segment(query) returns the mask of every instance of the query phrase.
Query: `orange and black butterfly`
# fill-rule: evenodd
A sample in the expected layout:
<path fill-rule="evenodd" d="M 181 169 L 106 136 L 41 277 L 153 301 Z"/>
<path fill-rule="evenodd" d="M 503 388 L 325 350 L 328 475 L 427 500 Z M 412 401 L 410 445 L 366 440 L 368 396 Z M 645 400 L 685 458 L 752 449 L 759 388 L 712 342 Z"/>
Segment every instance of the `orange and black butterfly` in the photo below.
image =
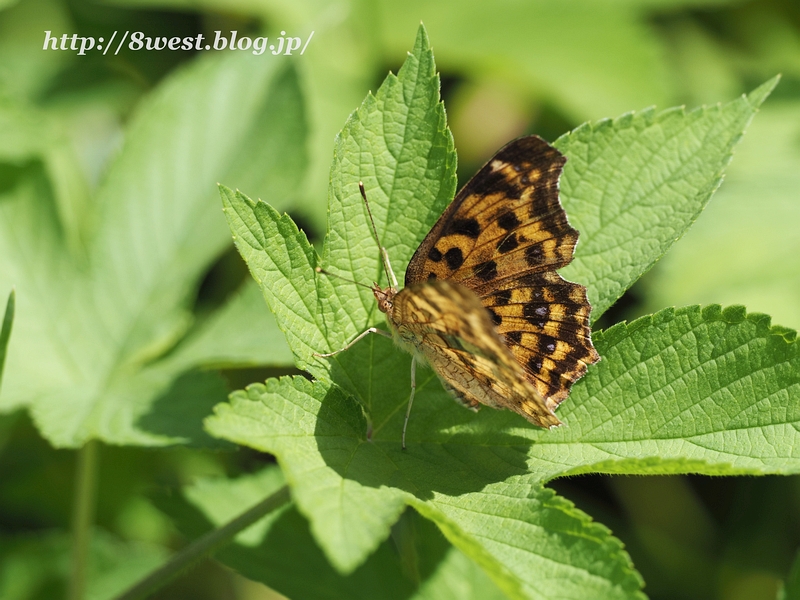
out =
<path fill-rule="evenodd" d="M 537 426 L 552 427 L 561 424 L 553 411 L 567 397 L 571 385 L 585 373 L 588 366 L 600 359 L 592 344 L 589 318 L 591 309 L 584 286 L 566 281 L 555 271 L 571 262 L 579 234 L 569 223 L 558 197 L 558 182 L 566 158 L 538 136 L 527 136 L 507 144 L 463 187 L 415 252 L 406 270 L 405 287 L 400 291 L 385 250 L 380 248 L 390 285 L 386 288 L 371 286 L 380 310 L 385 313 L 395 342 L 412 353 L 412 391 L 406 416 L 406 425 L 414 395 L 416 362 L 422 360 L 432 367 L 447 390 L 465 405 L 476 410 L 481 404 L 515 411 Z M 357 337 L 348 347 L 368 333 L 383 333 L 374 327 Z"/>

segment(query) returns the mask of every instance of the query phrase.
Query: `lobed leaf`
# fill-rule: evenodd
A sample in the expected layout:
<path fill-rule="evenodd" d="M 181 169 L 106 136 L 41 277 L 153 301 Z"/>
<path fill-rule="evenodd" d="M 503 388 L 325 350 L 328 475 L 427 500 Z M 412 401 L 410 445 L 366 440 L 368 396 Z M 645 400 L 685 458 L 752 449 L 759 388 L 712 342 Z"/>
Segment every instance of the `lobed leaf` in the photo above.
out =
<path fill-rule="evenodd" d="M 730 160 L 733 149 L 759 107 L 777 83 L 776 77 L 749 94 L 724 105 L 698 108 L 687 113 L 682 109 L 672 109 L 659 113 L 649 110 L 582 126 L 560 138 L 554 143 L 568 158 L 560 183 L 562 201 L 571 222 L 581 233 L 573 262 L 561 271 L 565 278 L 586 284 L 593 308 L 592 319 L 597 319 L 689 229 L 721 182 L 723 170 Z"/>
<path fill-rule="evenodd" d="M 238 244 L 301 365 L 319 379 L 274 379 L 234 394 L 205 422 L 212 435 L 276 455 L 298 508 L 331 563 L 343 574 L 353 573 L 384 540 L 407 504 L 436 523 L 451 543 L 479 565 L 508 596 L 518 598 L 641 598 L 642 582 L 619 541 L 568 502 L 542 486 L 550 479 L 566 474 L 590 472 L 663 473 L 795 473 L 800 469 L 796 454 L 797 343 L 793 333 L 739 309 L 699 308 L 666 311 L 597 336 L 596 344 L 604 360 L 590 370 L 558 413 L 566 425 L 554 431 L 537 430 L 512 412 L 485 410 L 475 415 L 455 405 L 430 371 L 420 370 L 406 452 L 399 442 L 409 387 L 402 383 L 411 361 L 384 339 L 371 335 L 327 363 L 311 357 L 311 353 L 340 348 L 378 317 L 371 293 L 336 279 L 313 278 L 318 257 L 290 219 L 264 204 L 223 189 L 223 202 Z M 579 129 L 559 142 L 574 166 L 563 188 L 568 211 L 584 237 L 570 278 L 588 285 L 601 313 L 688 228 L 715 187 L 733 145 L 774 82 L 769 82 L 749 96 L 723 107 L 690 112 L 644 113 Z M 380 278 L 379 258 L 355 184 L 364 179 L 381 240 L 397 263 L 403 265 L 437 216 L 455 162 L 440 110 L 427 39 L 421 29 L 413 52 L 396 78 L 390 75 L 375 97 L 369 96 L 338 137 L 331 178 L 330 225 L 323 252 L 325 269 L 365 282 Z M 597 276 L 589 271 L 599 255 L 610 261 Z M 616 189 L 623 175 L 629 179 L 619 194 L 604 191 L 603 186 Z M 623 243 L 615 246 L 607 240 L 614 229 Z M 644 173 L 641 183 L 627 174 L 638 169 Z M 433 185 L 434 173 L 447 176 L 440 186 Z"/>

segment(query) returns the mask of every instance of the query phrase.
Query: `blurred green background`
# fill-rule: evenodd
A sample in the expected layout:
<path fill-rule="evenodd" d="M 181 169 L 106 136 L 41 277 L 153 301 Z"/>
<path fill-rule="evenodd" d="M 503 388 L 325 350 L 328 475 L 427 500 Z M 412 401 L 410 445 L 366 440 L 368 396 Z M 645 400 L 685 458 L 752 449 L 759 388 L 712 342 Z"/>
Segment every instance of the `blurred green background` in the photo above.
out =
<path fill-rule="evenodd" d="M 324 235 L 327 177 L 335 135 L 366 94 L 403 62 L 421 19 L 427 28 L 442 77 L 442 92 L 459 156 L 459 174 L 463 183 L 501 144 L 529 132 L 552 140 L 585 121 L 612 117 L 647 107 L 695 106 L 731 100 L 780 72 L 784 77 L 739 145 L 720 190 L 687 236 L 603 317 L 601 327 L 669 306 L 698 303 L 747 304 L 748 310 L 768 313 L 776 324 L 800 328 L 800 4 L 789 0 L 764 2 L 639 0 L 553 2 L 305 1 L 271 0 L 121 0 L 99 3 L 53 0 L 1 0 L 0 5 L 0 103 L 33 111 L 66 143 L 75 159 L 75 177 L 91 194 L 121 144 L 130 118 L 144 98 L 183 63 L 203 59 L 195 52 L 121 52 L 118 56 L 42 50 L 44 31 L 107 37 L 115 30 L 142 31 L 151 36 L 191 36 L 229 30 L 251 35 L 315 35 L 303 56 L 262 58 L 292 61 L 299 74 L 309 121 L 307 176 L 287 207 L 315 243 Z M 623 539 L 653 598 L 773 599 L 800 543 L 800 482 L 797 478 L 611 477 L 591 476 L 554 482 L 554 487 Z M 0 593 L 12 598 L 52 598 L 63 592 L 76 453 L 52 448 L 37 432 L 26 414 L 0 415 Z M 97 515 L 106 555 L 162 557 L 185 542 L 168 517 L 157 509 L 154 497 L 203 475 L 253 473 L 272 459 L 247 450 L 225 452 L 172 448 L 158 450 L 103 446 L 100 452 Z M 274 592 L 212 561 L 160 592 L 158 598 L 274 598 Z M 245 279 L 247 271 L 232 248 L 210 269 L 198 291 L 196 314 L 216 308 Z M 231 390 L 292 369 L 229 369 L 222 372 Z M 0 127 L 0 183 L 10 156 Z"/>

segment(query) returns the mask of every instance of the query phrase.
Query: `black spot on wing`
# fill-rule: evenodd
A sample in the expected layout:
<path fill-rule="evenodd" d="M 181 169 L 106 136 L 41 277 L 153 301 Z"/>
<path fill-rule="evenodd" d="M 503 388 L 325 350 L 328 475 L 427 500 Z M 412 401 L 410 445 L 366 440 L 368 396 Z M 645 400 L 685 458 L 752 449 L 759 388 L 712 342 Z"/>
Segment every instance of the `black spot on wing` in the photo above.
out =
<path fill-rule="evenodd" d="M 546 356 L 551 354 L 555 352 L 556 348 L 557 341 L 553 337 L 546 335 L 538 335 L 538 349 L 541 354 Z"/>
<path fill-rule="evenodd" d="M 581 377 L 586 371 L 586 367 L 581 365 L 578 358 L 571 356 L 565 356 L 562 360 L 558 361 L 558 365 L 560 373 L 560 376 L 570 381 L 575 381 Z"/>
<path fill-rule="evenodd" d="M 543 257 L 543 253 L 542 248 L 537 243 L 526 248 L 524 253 L 526 262 L 530 266 L 535 266 L 542 263 Z"/>
<path fill-rule="evenodd" d="M 510 302 L 512 294 L 511 290 L 505 289 L 494 293 L 492 295 L 497 305 L 506 305 Z"/>
<path fill-rule="evenodd" d="M 481 195 L 500 194 L 505 198 L 514 199 L 519 199 L 524 189 L 519 187 L 516 182 L 517 177 L 509 178 L 505 172 L 501 170 L 487 170 L 480 173 L 481 176 L 479 180 L 474 179 L 467 184 L 468 188 L 468 193 Z M 489 169 L 488 165 L 484 169 Z"/>
<path fill-rule="evenodd" d="M 552 208 L 558 203 L 558 190 L 556 186 L 555 180 L 546 180 L 533 187 L 533 199 L 530 211 L 532 217 L 548 212 Z"/>
<path fill-rule="evenodd" d="M 491 317 L 494 324 L 499 326 L 502 322 L 503 321 L 502 316 L 498 315 L 495 311 L 489 308 L 487 308 L 488 311 Z"/>
<path fill-rule="evenodd" d="M 547 322 L 549 311 L 545 305 L 533 303 L 528 303 L 523 306 L 523 315 L 530 324 L 543 328 Z"/>
<path fill-rule="evenodd" d="M 444 254 L 444 258 L 450 270 L 455 270 L 459 268 L 463 264 L 464 260 L 463 254 L 460 248 L 454 247 L 449 250 Z"/>
<path fill-rule="evenodd" d="M 495 279 L 497 276 L 497 263 L 493 260 L 489 260 L 476 266 L 474 272 L 476 276 L 484 281 L 489 281 Z"/>
<path fill-rule="evenodd" d="M 535 356 L 531 356 L 527 362 L 527 367 L 534 373 L 542 373 L 543 365 L 541 359 Z"/>
<path fill-rule="evenodd" d="M 519 187 L 515 185 L 508 181 L 503 190 L 505 196 L 509 199 L 518 199 L 521 197 L 523 190 Z"/>
<path fill-rule="evenodd" d="M 444 256 L 442 254 L 434 245 L 430 250 L 428 254 L 428 258 L 434 262 L 440 262 Z"/>
<path fill-rule="evenodd" d="M 584 348 L 584 340 L 579 338 L 575 331 L 567 327 L 562 324 L 559 330 L 559 339 L 570 346 L 570 352 L 578 354 L 580 358 L 588 357 L 591 353 Z"/>
<path fill-rule="evenodd" d="M 497 220 L 498 226 L 505 230 L 509 231 L 519 227 L 521 223 L 514 212 L 508 212 L 501 215 Z"/>
<path fill-rule="evenodd" d="M 511 251 L 518 247 L 519 243 L 515 234 L 512 233 L 501 241 L 497 246 L 497 250 L 501 253 L 506 253 Z"/>
<path fill-rule="evenodd" d="M 466 218 L 464 219 L 455 219 L 448 224 L 446 236 L 454 234 L 463 235 L 472 239 L 477 239 L 481 232 L 480 224 L 473 218 Z"/>

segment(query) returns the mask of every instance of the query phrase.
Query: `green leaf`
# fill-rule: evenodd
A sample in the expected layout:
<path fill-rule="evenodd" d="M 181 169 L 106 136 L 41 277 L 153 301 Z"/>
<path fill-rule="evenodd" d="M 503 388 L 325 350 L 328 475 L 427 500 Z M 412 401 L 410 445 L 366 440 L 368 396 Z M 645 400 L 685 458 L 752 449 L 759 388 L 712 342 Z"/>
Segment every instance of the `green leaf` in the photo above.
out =
<path fill-rule="evenodd" d="M 371 445 L 362 445 L 367 425 L 356 405 L 338 389 L 319 382 L 311 383 L 303 379 L 283 378 L 279 380 L 268 380 L 266 386 L 254 385 L 249 387 L 246 395 L 232 395 L 232 406 L 222 404 L 216 408 L 217 415 L 207 425 L 212 434 L 242 444 L 250 445 L 254 439 L 264 440 L 255 447 L 278 456 L 293 490 L 293 497 L 304 515 L 311 516 L 311 528 L 333 564 L 344 572 L 351 571 L 388 536 L 390 528 L 405 508 L 404 497 L 389 487 L 366 487 L 349 477 L 345 478 L 321 462 L 320 450 L 337 455 L 336 466 L 351 473 L 376 474 L 376 482 L 384 480 L 394 469 L 384 463 Z M 288 448 L 272 443 L 291 429 L 295 438 Z M 270 415 L 271 423 L 264 420 L 266 413 Z M 323 405 L 325 414 L 319 415 Z"/>
<path fill-rule="evenodd" d="M 760 105 L 778 82 L 775 77 L 751 93 L 725 105 L 699 108 L 687 113 L 681 108 L 657 113 L 651 110 L 585 125 L 560 138 L 554 145 L 569 157 L 560 184 L 562 200 L 571 222 L 581 233 L 573 262 L 561 271 L 565 278 L 586 284 L 593 309 L 592 318 L 596 319 L 610 306 L 680 238 L 698 216 L 720 183 L 724 168 L 730 160 L 733 149 Z"/>
<path fill-rule="evenodd" d="M 532 590 L 577 588 L 594 597 L 634 597 L 638 580 L 618 542 L 606 530 L 539 485 L 558 475 L 592 472 L 658 474 L 689 472 L 716 474 L 800 473 L 799 441 L 796 429 L 800 364 L 797 341 L 787 341 L 784 329 L 775 330 L 762 315 L 745 315 L 741 309 L 697 308 L 669 310 L 628 325 L 620 325 L 597 337 L 596 344 L 604 358 L 577 386 L 559 413 L 566 426 L 553 431 L 536 430 L 511 413 L 485 410 L 473 416 L 454 404 L 444 393 L 426 393 L 412 415 L 407 452 L 400 449 L 399 439 L 405 394 L 385 394 L 396 414 L 385 428 L 373 430 L 370 440 L 359 403 L 334 387 L 301 379 L 272 380 L 233 395 L 229 405 L 220 405 L 208 425 L 213 434 L 278 456 L 299 508 L 310 520 L 313 533 L 334 564 L 349 570 L 388 533 L 389 525 L 406 502 L 437 523 L 454 545 L 484 567 L 509 594 L 519 584 L 525 597 L 536 597 Z M 377 386 L 397 370 L 380 362 L 367 385 Z"/>
<path fill-rule="evenodd" d="M 235 543 L 217 552 L 214 557 L 250 578 L 264 583 L 289 597 L 340 598 L 438 599 L 447 598 L 506 598 L 476 565 L 456 549 L 450 546 L 432 524 L 411 511 L 405 514 L 392 539 L 382 543 L 366 563 L 350 575 L 341 575 L 333 568 L 315 543 L 306 521 L 292 505 L 266 517 L 237 536 Z M 195 538 L 210 528 L 225 523 L 283 485 L 283 478 L 278 468 L 270 467 L 258 473 L 229 480 L 218 478 L 200 479 L 184 490 L 185 500 L 175 495 L 157 499 L 158 505 L 172 515 L 183 532 Z M 411 565 L 398 558 L 398 551 L 410 559 Z"/>
<path fill-rule="evenodd" d="M 317 312 L 320 301 L 317 297 L 317 282 L 313 269 L 317 262 L 316 253 L 303 232 L 299 230 L 288 215 L 281 216 L 269 204 L 260 201 L 254 202 L 242 194 L 220 185 L 224 213 L 232 230 L 235 245 L 247 263 L 251 273 L 276 317 L 279 328 L 284 332 L 288 345 L 295 355 L 298 366 L 305 365 L 301 356 L 308 357 L 322 341 L 318 333 L 322 323 Z M 282 240 L 275 245 L 271 240 Z"/>
<path fill-rule="evenodd" d="M 11 334 L 15 308 L 15 292 L 13 288 L 9 295 L 7 302 L 3 320 L 0 326 L 0 384 L 2 384 L 3 373 L 9 340 Z"/>
<path fill-rule="evenodd" d="M 334 387 L 301 379 L 284 378 L 253 386 L 232 396 L 230 405 L 220 405 L 207 425 L 213 434 L 278 456 L 300 511 L 310 519 L 312 532 L 330 560 L 342 573 L 350 573 L 386 538 L 392 525 L 407 503 L 438 524 L 449 541 L 482 567 L 502 589 L 513 597 L 535 597 L 533 589 L 581 589 L 591 597 L 635 597 L 640 583 L 619 543 L 603 527 L 594 524 L 567 501 L 540 487 L 540 477 L 525 474 L 525 440 L 519 438 L 514 446 L 507 434 L 493 444 L 479 436 L 427 427 L 432 415 L 460 411 L 444 394 L 413 417 L 424 431 L 423 438 L 405 453 L 399 446 L 399 428 L 366 439 L 366 423 L 357 402 Z M 448 437 L 448 442 L 426 441 L 428 435 Z"/>
<path fill-rule="evenodd" d="M 274 379 L 233 394 L 206 423 L 211 434 L 276 455 L 299 508 L 329 560 L 341 573 L 352 573 L 383 542 L 406 504 L 436 523 L 453 545 L 478 564 L 510 598 L 641 598 L 642 581 L 619 542 L 602 526 L 542 485 L 556 476 L 588 472 L 663 473 L 800 473 L 794 450 L 798 384 L 797 343 L 789 330 L 770 327 L 765 317 L 714 307 L 667 311 L 597 336 L 596 346 L 605 359 L 593 367 L 558 412 L 566 425 L 554 431 L 539 430 L 508 411 L 485 410 L 476 415 L 455 405 L 429 370 L 418 371 L 416 400 L 408 434 L 408 451 L 401 451 L 399 440 L 409 388 L 404 382 L 411 360 L 383 338 L 370 336 L 328 362 L 313 358 L 312 353 L 338 348 L 379 319 L 372 294 L 349 283 L 313 275 L 319 259 L 292 221 L 267 205 L 223 189 L 223 203 L 239 249 L 261 287 L 301 366 L 319 379 Z M 605 278 L 590 273 L 597 254 L 579 251 L 571 279 L 590 284 L 591 296 L 604 310 L 689 226 L 716 185 L 733 144 L 774 82 L 770 82 L 749 96 L 725 106 L 691 112 L 644 113 L 581 128 L 560 142 L 574 166 L 563 189 L 568 212 L 582 230 L 582 244 L 612 262 L 599 269 Z M 402 267 L 440 212 L 444 190 L 452 194 L 452 151 L 435 90 L 427 42 L 423 31 L 398 77 L 392 77 L 355 112 L 338 139 L 331 179 L 330 224 L 321 263 L 332 272 L 368 282 L 381 277 L 379 256 L 355 185 L 364 180 L 379 234 L 401 276 Z M 621 199 L 601 191 L 627 177 L 631 193 L 621 189 Z M 413 142 L 421 154 L 400 160 Z M 433 172 L 447 179 L 437 188 Z M 628 172 L 640 169 L 640 179 L 631 180 Z M 622 218 L 607 221 L 605 209 Z"/>
<path fill-rule="evenodd" d="M 94 437 L 115 444 L 213 443 L 201 428 L 202 416 L 225 395 L 220 380 L 206 374 L 184 373 L 192 367 L 235 360 L 251 364 L 266 352 L 243 358 L 253 341 L 243 342 L 230 330 L 215 348 L 198 332 L 187 352 L 170 361 L 169 354 L 192 329 L 191 305 L 202 276 L 231 240 L 216 200 L 215 182 L 229 179 L 286 207 L 292 202 L 305 165 L 303 102 L 295 72 L 282 63 L 239 53 L 200 59 L 167 80 L 142 103 L 126 134 L 126 142 L 107 175 L 79 229 L 90 232 L 86 252 L 74 253 L 65 241 L 65 220 L 52 195 L 48 172 L 34 159 L 16 166 L 0 203 L 0 287 L 17 286 L 17 342 L 10 347 L 0 411 L 28 406 L 38 428 L 53 445 L 75 447 Z M 254 303 L 235 303 L 224 325 L 251 327 L 246 314 L 257 309 Z M 277 328 L 260 317 L 261 331 L 273 336 Z M 272 355 L 275 361 L 286 359 L 285 349 Z"/>
<path fill-rule="evenodd" d="M 771 327 L 768 316 L 756 313 L 747 315 L 741 305 L 722 309 L 717 304 L 702 308 L 667 309 L 629 324 L 620 324 L 593 337 L 603 359 L 574 390 L 560 414 L 568 426 L 555 431 L 537 444 L 540 463 L 530 467 L 545 470 L 545 476 L 581 472 L 605 472 L 653 474 L 688 472 L 711 474 L 790 474 L 800 472 L 800 436 L 794 424 L 800 417 L 800 353 L 795 334 L 781 327 Z M 569 445 L 569 461 L 564 461 L 563 443 Z"/>
<path fill-rule="evenodd" d="M 329 196 L 329 224 L 321 264 L 336 273 L 343 272 L 358 281 L 372 281 L 381 277 L 382 269 L 357 183 L 363 180 L 373 207 L 373 213 L 381 242 L 392 249 L 392 259 L 404 266 L 428 229 L 454 195 L 455 186 L 455 157 L 452 138 L 446 127 L 444 109 L 438 97 L 439 84 L 427 38 L 421 28 L 412 53 L 396 77 L 390 74 L 375 96 L 369 95 L 359 109 L 352 114 L 336 141 Z M 376 318 L 376 308 L 372 294 L 342 281 L 319 276 L 313 271 L 320 261 L 307 239 L 286 214 L 282 216 L 270 206 L 224 188 L 220 189 L 224 208 L 237 248 L 245 259 L 296 356 L 298 367 L 308 370 L 316 376 L 328 378 L 329 363 L 312 357 L 312 353 L 339 348 L 366 328 L 365 323 Z"/>
<path fill-rule="evenodd" d="M 770 314 L 774 321 L 795 328 L 800 328 L 800 262 L 794 258 L 800 254 L 800 240 L 796 226 L 800 219 L 800 205 L 797 201 L 797 191 L 800 187 L 800 148 L 796 142 L 800 133 L 800 102 L 775 100 L 765 105 L 740 146 L 719 191 L 702 216 L 682 240 L 644 279 L 646 303 L 645 310 L 652 311 L 664 306 L 697 303 L 742 303 L 750 308 Z"/>
<path fill-rule="evenodd" d="M 372 213 L 381 243 L 392 250 L 391 257 L 398 266 L 397 278 L 402 279 L 403 269 L 427 231 L 420 231 L 420 225 L 432 225 L 454 196 L 456 183 L 455 171 L 456 160 L 452 136 L 447 128 L 444 107 L 439 98 L 440 83 L 425 30 L 420 26 L 414 47 L 396 77 L 389 74 L 374 97 L 370 93 L 357 111 L 353 113 L 336 139 L 328 198 L 329 214 L 328 229 L 323 252 L 323 266 L 343 269 L 358 281 L 371 281 L 380 278 L 382 270 L 358 187 L 358 181 L 363 181 L 372 207 Z M 375 305 L 371 292 L 362 290 L 358 295 L 353 295 L 353 285 L 334 284 L 341 303 L 335 308 L 347 310 L 347 319 L 333 317 L 344 325 L 374 313 Z M 343 334 L 344 341 L 350 337 L 352 330 Z"/>
<path fill-rule="evenodd" d="M 0 129 L 3 133 L 3 143 L 0 147 L 0 161 L 11 166 L 10 181 L 35 165 L 45 173 L 52 188 L 52 201 L 62 229 L 61 234 L 65 238 L 63 242 L 68 251 L 83 258 L 89 222 L 87 216 L 90 209 L 89 187 L 74 149 L 63 122 L 47 112 L 27 106 L 19 106 L 8 100 L 0 101 Z"/>

